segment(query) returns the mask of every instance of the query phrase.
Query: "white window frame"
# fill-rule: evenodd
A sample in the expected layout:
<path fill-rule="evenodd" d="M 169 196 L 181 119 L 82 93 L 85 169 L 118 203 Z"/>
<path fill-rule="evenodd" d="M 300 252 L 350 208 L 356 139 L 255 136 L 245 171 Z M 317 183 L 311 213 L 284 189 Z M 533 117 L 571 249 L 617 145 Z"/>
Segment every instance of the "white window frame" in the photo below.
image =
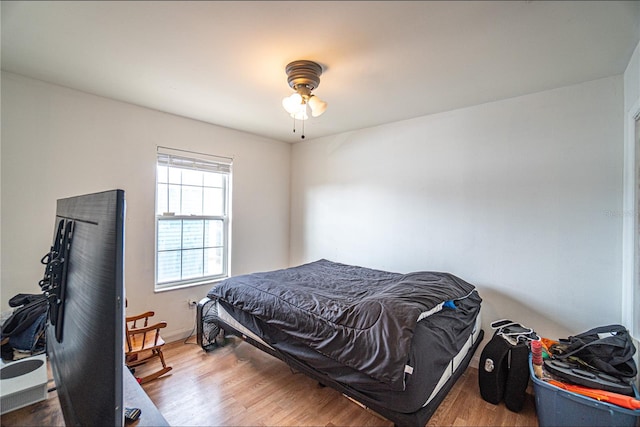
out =
<path fill-rule="evenodd" d="M 232 159 L 230 158 L 163 147 L 157 147 L 155 191 L 155 203 L 154 210 L 155 214 L 154 283 L 156 292 L 164 291 L 214 283 L 230 276 L 231 237 L 231 199 Z M 223 225 L 222 266 L 223 270 L 220 274 L 175 280 L 159 283 L 158 278 L 159 255 L 158 238 L 159 223 L 164 220 L 195 220 L 221 220 Z M 162 165 L 183 169 L 200 170 L 225 174 L 223 193 L 223 215 L 177 215 L 171 212 L 158 213 L 159 189 L 158 167 Z M 186 249 L 181 248 L 180 252 Z"/>
<path fill-rule="evenodd" d="M 622 321 L 636 341 L 640 341 L 640 264 L 638 260 L 640 253 L 640 225 L 638 221 L 640 198 L 637 189 L 639 184 L 638 179 L 638 173 L 640 153 L 637 152 L 639 136 L 636 132 L 636 120 L 640 119 L 640 100 L 638 100 L 628 112 L 625 125 L 624 172 L 623 210 L 622 215 L 623 220 L 622 241 L 623 245 L 622 292 Z"/>

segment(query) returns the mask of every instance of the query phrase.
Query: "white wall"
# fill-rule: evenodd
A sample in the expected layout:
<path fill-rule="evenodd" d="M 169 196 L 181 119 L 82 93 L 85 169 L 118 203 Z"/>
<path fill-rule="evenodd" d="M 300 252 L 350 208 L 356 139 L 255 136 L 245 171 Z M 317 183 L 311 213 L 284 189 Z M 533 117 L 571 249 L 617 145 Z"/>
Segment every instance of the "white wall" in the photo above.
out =
<path fill-rule="evenodd" d="M 621 75 L 577 85 L 295 144 L 292 154 L 291 264 L 296 264 L 321 258 L 399 272 L 421 270 L 448 271 L 478 286 L 482 297 L 485 331 L 490 335 L 489 321 L 507 317 L 534 328 L 545 336 L 559 338 L 599 325 L 621 321 L 621 228 L 623 144 L 623 87 Z"/>
<path fill-rule="evenodd" d="M 186 299 L 204 297 L 210 286 L 154 293 L 154 203 L 156 146 L 162 146 L 233 157 L 233 240 L 231 273 L 236 274 L 288 267 L 289 223 L 289 176 L 291 148 L 288 144 L 155 111 L 3 72 L 2 77 L 1 218 L 2 310 L 8 310 L 7 300 L 16 293 L 39 293 L 38 283 L 44 271 L 39 261 L 49 247 L 52 241 L 56 199 L 81 194 L 119 188 L 124 189 L 126 195 L 125 280 L 130 314 L 151 309 L 168 322 L 166 338 L 183 338 L 194 326 L 195 310 L 187 307 Z"/>
<path fill-rule="evenodd" d="M 2 310 L 10 297 L 19 292 L 36 292 L 43 270 L 38 261 L 51 243 L 56 198 L 121 187 L 127 194 L 126 283 L 131 313 L 151 308 L 169 323 L 169 337 L 181 337 L 191 330 L 196 312 L 186 308 L 186 298 L 204 296 L 209 286 L 161 293 L 153 293 L 153 221 L 155 149 L 159 145 L 234 157 L 233 235 L 232 274 L 280 268 L 321 258 L 401 272 L 420 270 L 449 271 L 477 285 L 481 291 L 485 323 L 504 316 L 521 321 L 546 336 L 561 337 L 599 324 L 621 322 L 623 112 L 623 77 L 615 77 L 296 144 L 292 148 L 287 144 L 91 95 L 8 73 L 2 73 L 1 218 Z M 640 85 L 628 90 L 626 73 L 624 99 L 639 95 Z"/>
<path fill-rule="evenodd" d="M 640 98 L 640 43 L 638 43 L 628 64 L 623 77 L 624 81 L 624 98 L 625 112 L 627 112 L 639 102 Z"/>

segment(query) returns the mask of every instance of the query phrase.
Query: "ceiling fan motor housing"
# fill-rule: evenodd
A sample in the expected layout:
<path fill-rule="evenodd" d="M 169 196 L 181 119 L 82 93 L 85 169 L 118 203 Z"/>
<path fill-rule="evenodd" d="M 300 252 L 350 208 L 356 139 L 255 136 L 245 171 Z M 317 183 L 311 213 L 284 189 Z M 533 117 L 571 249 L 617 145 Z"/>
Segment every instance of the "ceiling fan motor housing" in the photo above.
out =
<path fill-rule="evenodd" d="M 310 91 L 311 91 L 318 87 L 320 82 L 320 76 L 322 73 L 322 67 L 318 64 L 312 61 L 304 60 L 299 60 L 291 62 L 287 65 L 285 70 L 288 76 L 288 83 L 291 88 L 295 90 L 306 87 Z"/>

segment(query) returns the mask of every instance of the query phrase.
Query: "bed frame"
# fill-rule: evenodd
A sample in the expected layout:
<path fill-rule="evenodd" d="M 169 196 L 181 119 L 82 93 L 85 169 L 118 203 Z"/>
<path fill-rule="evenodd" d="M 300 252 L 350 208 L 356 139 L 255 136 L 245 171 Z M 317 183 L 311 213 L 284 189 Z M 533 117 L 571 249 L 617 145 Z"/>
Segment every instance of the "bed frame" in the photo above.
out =
<path fill-rule="evenodd" d="M 216 301 L 207 297 L 199 301 L 197 313 L 197 334 L 198 344 L 206 351 L 212 350 L 218 346 L 211 338 L 206 336 L 205 331 L 211 330 L 211 323 L 220 328 L 222 334 L 228 334 L 236 336 L 259 349 L 283 361 L 293 369 L 302 372 L 321 384 L 332 388 L 352 399 L 365 408 L 372 410 L 392 422 L 397 426 L 424 426 L 442 402 L 458 379 L 464 373 L 483 337 L 484 331 L 480 329 L 475 339 L 458 367 L 427 405 L 412 413 L 397 412 L 381 406 L 357 390 L 344 383 L 337 382 L 323 373 L 309 366 L 303 362 L 287 354 L 260 342 L 226 322 L 220 319 L 217 315 Z"/>

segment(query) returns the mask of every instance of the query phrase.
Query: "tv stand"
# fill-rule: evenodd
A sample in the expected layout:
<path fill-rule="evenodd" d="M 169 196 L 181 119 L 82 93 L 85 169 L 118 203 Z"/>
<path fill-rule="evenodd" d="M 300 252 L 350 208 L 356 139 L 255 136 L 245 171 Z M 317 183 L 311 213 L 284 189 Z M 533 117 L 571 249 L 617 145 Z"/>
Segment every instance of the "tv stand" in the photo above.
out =
<path fill-rule="evenodd" d="M 125 366 L 124 373 L 124 406 L 138 408 L 142 411 L 137 421 L 125 424 L 128 426 L 169 426 L 169 424 L 136 380 L 129 370 Z"/>

